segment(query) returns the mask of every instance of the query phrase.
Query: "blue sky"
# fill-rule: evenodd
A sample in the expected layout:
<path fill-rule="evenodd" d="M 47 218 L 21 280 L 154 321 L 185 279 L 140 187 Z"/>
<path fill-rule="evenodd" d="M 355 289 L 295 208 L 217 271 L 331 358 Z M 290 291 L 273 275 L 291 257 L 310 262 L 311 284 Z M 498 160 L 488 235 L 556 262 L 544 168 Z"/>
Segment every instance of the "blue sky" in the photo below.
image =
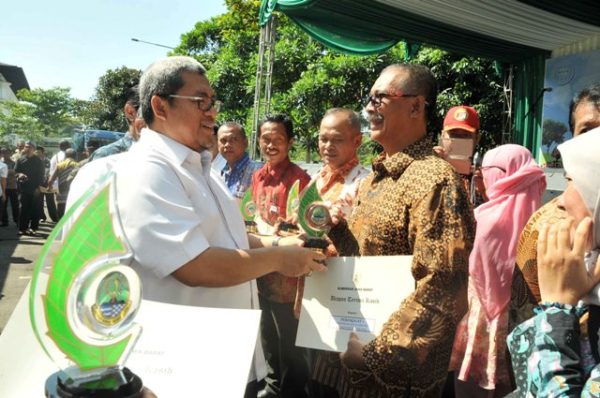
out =
<path fill-rule="evenodd" d="M 133 38 L 175 47 L 180 42 L 180 35 L 193 29 L 195 23 L 225 12 L 224 0 L 60 0 L 53 1 L 41 0 L 13 0 L 2 2 L 2 16 L 0 24 L 0 62 L 22 67 L 31 88 L 70 87 L 72 96 L 88 100 L 93 94 L 99 78 L 108 70 L 124 66 L 143 70 L 156 59 L 165 56 L 169 49 L 131 41 Z"/>

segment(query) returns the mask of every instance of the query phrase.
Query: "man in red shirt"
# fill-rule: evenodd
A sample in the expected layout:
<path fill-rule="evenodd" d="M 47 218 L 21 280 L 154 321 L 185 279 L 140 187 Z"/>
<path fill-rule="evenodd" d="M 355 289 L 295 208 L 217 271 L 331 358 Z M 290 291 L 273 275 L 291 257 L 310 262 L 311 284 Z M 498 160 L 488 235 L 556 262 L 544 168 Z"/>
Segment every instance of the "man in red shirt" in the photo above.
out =
<path fill-rule="evenodd" d="M 287 277 L 278 273 L 271 273 L 257 279 L 260 305 L 263 312 L 261 323 L 262 340 L 268 367 L 265 389 L 259 392 L 258 397 L 307 397 L 306 387 L 310 374 L 306 349 L 294 346 L 298 322 L 294 317 L 293 308 L 297 290 L 298 278 Z M 292 121 L 285 115 L 266 116 L 259 126 L 259 145 L 266 162 L 264 166 L 254 173 L 252 180 L 252 193 L 260 218 L 271 226 L 289 217 L 286 211 L 288 192 L 296 180 L 300 180 L 300 191 L 310 182 L 310 176 L 289 159 L 289 152 L 294 142 Z"/>

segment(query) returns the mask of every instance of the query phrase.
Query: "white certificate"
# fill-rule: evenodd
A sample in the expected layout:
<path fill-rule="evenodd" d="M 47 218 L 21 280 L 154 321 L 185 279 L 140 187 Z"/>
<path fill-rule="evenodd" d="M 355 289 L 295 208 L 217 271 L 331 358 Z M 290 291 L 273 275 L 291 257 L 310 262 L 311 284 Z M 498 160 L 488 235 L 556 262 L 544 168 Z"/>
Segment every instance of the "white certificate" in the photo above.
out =
<path fill-rule="evenodd" d="M 314 273 L 306 279 L 297 336 L 296 345 L 329 351 L 342 352 L 346 350 L 350 333 L 354 331 L 363 343 L 373 340 L 380 332 L 383 325 L 394 311 L 398 310 L 402 301 L 415 290 L 415 282 L 411 272 L 412 256 L 366 256 L 364 257 L 335 257 L 327 259 L 328 272 L 322 273 Z"/>
<path fill-rule="evenodd" d="M 143 331 L 132 353 L 126 362 L 126 366 L 141 377 L 143 383 L 160 398 L 191 397 L 242 397 L 246 387 L 259 327 L 260 311 L 254 310 L 221 309 L 175 305 L 143 300 L 136 321 L 142 325 Z M 0 397 L 43 397 L 46 378 L 59 369 L 46 355 L 34 335 L 28 316 L 28 306 L 29 287 L 21 298 L 0 338 L 0 393 Z"/>

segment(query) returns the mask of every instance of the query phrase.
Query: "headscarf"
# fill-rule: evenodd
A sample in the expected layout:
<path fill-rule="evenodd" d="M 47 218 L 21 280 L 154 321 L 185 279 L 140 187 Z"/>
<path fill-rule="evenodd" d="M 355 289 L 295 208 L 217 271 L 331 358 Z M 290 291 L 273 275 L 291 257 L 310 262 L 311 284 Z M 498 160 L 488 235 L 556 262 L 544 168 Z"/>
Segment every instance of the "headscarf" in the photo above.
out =
<path fill-rule="evenodd" d="M 474 211 L 477 224 L 474 246 L 469 259 L 469 274 L 488 319 L 494 319 L 509 303 L 511 295 L 511 285 L 515 262 L 517 244 L 522 230 L 530 217 L 540 206 L 542 195 L 546 187 L 545 175 L 542 170 L 535 162 L 529 150 L 519 145 L 510 144 L 500 146 L 487 152 L 484 157 L 482 165 L 483 178 L 489 200 Z"/>
<path fill-rule="evenodd" d="M 578 136 L 558 146 L 562 158 L 565 171 L 572 180 L 575 187 L 590 211 L 592 215 L 593 225 L 592 250 L 586 253 L 585 260 L 588 270 L 595 266 L 600 250 L 600 177 L 598 173 L 600 169 L 600 127 L 599 127 Z M 590 294 L 584 297 L 583 301 L 589 304 L 600 305 L 600 285 L 597 285 Z"/>
<path fill-rule="evenodd" d="M 599 174 L 600 170 L 600 126 L 574 138 L 558 146 L 563 162 L 564 170 L 568 173 L 581 197 L 593 216 L 594 227 L 593 232 L 593 248 L 596 249 L 600 248 L 600 178 Z"/>

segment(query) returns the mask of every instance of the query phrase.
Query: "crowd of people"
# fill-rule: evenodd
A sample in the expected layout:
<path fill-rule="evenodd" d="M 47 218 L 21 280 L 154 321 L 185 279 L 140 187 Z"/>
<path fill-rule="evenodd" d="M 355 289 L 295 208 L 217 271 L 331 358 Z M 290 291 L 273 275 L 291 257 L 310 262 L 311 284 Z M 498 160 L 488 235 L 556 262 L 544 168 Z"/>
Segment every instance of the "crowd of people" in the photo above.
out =
<path fill-rule="evenodd" d="M 460 105 L 448 110 L 437 146 L 438 133 L 427 131 L 428 122 L 436 111 L 437 83 L 429 68 L 413 64 L 388 65 L 376 79 L 364 106 L 372 139 L 384 148 L 368 170 L 359 163 L 357 152 L 362 140 L 360 118 L 352 109 L 330 108 L 321 118 L 318 145 L 323 167 L 312 176 L 290 160 L 290 151 L 295 143 L 294 127 L 289 115 L 267 115 L 258 127 L 258 141 L 264 163 L 249 158 L 247 134 L 242 125 L 231 120 L 216 127 L 219 102 L 202 65 L 190 57 L 170 57 L 156 61 L 143 74 L 123 109 L 130 128 L 124 140 L 97 150 L 84 167 L 75 163 L 71 149 L 65 148 L 46 173 L 33 143 L 26 142 L 15 160 L 10 151 L 2 150 L 10 177 L 2 190 L 10 203 L 21 234 L 36 229 L 42 185 L 50 191 L 58 181 L 57 218 L 109 170 L 115 174 L 121 224 L 135 255 L 131 266 L 140 274 L 146 299 L 185 305 L 262 310 L 260 332 L 245 397 L 497 397 L 598 396 L 600 389 L 600 356 L 597 349 L 600 324 L 600 179 L 596 173 L 600 160 L 595 151 L 600 145 L 600 85 L 589 86 L 573 99 L 569 115 L 574 138 L 559 146 L 568 182 L 565 194 L 541 207 L 546 177 L 525 146 L 505 144 L 478 155 L 480 120 L 474 107 Z M 380 256 L 411 255 L 415 289 L 391 315 L 374 341 L 366 342 L 353 333 L 343 354 L 308 349 L 295 345 L 301 296 L 307 274 L 326 271 L 325 256 Z M 288 194 L 297 181 L 301 190 L 314 183 L 331 214 L 327 248 L 321 253 L 304 247 L 305 237 L 281 228 L 298 219 L 287 207 Z M 255 203 L 258 233 L 246 231 L 239 206 L 241 198 L 249 191 Z M 20 194 L 20 212 L 15 214 L 16 191 Z M 8 220 L 5 203 L 3 221 Z"/>

